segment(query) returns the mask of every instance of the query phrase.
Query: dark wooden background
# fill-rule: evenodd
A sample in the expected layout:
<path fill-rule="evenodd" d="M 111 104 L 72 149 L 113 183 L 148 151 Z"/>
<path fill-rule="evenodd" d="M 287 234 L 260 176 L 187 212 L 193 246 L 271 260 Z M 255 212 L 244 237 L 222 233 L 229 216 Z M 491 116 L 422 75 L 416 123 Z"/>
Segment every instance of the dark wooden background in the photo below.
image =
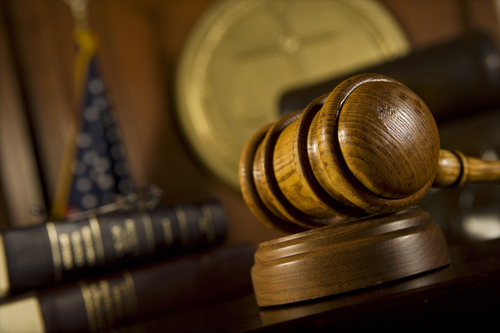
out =
<path fill-rule="evenodd" d="M 231 224 L 229 242 L 249 241 L 256 243 L 281 236 L 278 232 L 268 230 L 255 219 L 243 202 L 241 194 L 214 178 L 189 151 L 176 124 L 173 94 L 176 66 L 184 42 L 192 26 L 203 12 L 214 1 L 204 0 L 91 0 L 89 8 L 89 20 L 91 29 L 99 39 L 99 56 L 104 77 L 117 113 L 135 184 L 155 183 L 167 192 L 161 204 L 170 204 L 216 198 L 226 205 Z M 73 23 L 69 7 L 61 0 L 0 0 L 0 227 L 19 226 L 40 223 L 41 219 L 28 213 L 31 206 L 49 207 L 54 196 L 63 152 L 64 141 L 72 109 L 73 64 L 75 52 L 72 36 Z M 486 0 L 461 1 L 457 0 L 382 0 L 384 4 L 393 12 L 407 34 L 413 49 L 420 49 L 458 35 L 469 26 L 478 27 L 491 33 L 497 38 L 500 30 L 494 1 Z"/>

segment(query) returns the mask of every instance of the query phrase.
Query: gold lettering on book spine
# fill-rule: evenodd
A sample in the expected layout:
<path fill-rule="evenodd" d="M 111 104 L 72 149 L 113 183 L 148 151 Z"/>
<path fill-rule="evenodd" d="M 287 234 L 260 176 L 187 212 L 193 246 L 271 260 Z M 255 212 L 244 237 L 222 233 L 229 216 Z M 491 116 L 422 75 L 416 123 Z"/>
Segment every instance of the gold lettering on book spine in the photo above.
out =
<path fill-rule="evenodd" d="M 125 239 L 124 234 L 122 228 L 118 225 L 114 225 L 111 229 L 111 233 L 114 251 L 115 253 L 115 257 L 119 257 L 118 258 L 123 256 L 125 252 Z"/>
<path fill-rule="evenodd" d="M 89 330 L 91 332 L 95 332 L 97 328 L 95 317 L 92 297 L 88 286 L 85 281 L 79 281 L 78 285 L 79 283 L 80 288 L 84 301 L 84 303 L 87 315 Z"/>
<path fill-rule="evenodd" d="M 116 321 L 134 313 L 137 309 L 137 300 L 135 292 L 135 288 L 133 279 L 130 273 L 126 271 L 122 273 L 122 277 L 113 280 L 103 279 L 97 282 L 88 284 L 84 281 L 80 281 L 79 284 L 84 301 L 87 314 L 88 324 L 90 332 L 95 332 L 110 328 L 114 326 Z"/>
<path fill-rule="evenodd" d="M 89 286 L 90 293 L 94 310 L 94 315 L 96 326 L 99 328 L 104 328 L 105 326 L 104 315 L 103 311 L 102 294 L 98 284 L 92 282 Z"/>
<path fill-rule="evenodd" d="M 170 219 L 165 217 L 161 220 L 162 230 L 163 228 L 164 241 L 167 246 L 173 245 L 174 239 L 172 227 L 172 223 Z"/>
<path fill-rule="evenodd" d="M 99 226 L 94 226 L 96 235 L 93 235 L 91 227 L 87 226 L 83 226 L 80 230 L 76 230 L 70 233 L 62 233 L 58 234 L 57 229 L 54 223 L 48 222 L 46 225 L 47 230 L 51 247 L 54 266 L 55 278 L 56 282 L 62 280 L 62 270 L 70 270 L 75 267 L 83 267 L 86 263 L 89 267 L 95 265 L 96 261 L 96 249 L 94 245 L 94 236 L 100 241 L 100 233 Z M 102 260 L 104 260 L 104 256 L 102 253 Z"/>
<path fill-rule="evenodd" d="M 96 254 L 95 250 L 94 243 L 92 236 L 91 228 L 88 226 L 83 226 L 81 229 L 81 233 L 83 241 L 85 252 L 86 259 L 88 267 L 89 266 L 94 266 L 96 262 Z"/>
<path fill-rule="evenodd" d="M 79 231 L 75 231 L 71 233 L 71 243 L 73 250 L 73 257 L 75 266 L 80 267 L 84 266 L 85 264 L 85 253 L 81 234 Z"/>
<path fill-rule="evenodd" d="M 54 280 L 57 282 L 61 281 L 62 277 L 62 262 L 61 255 L 57 233 L 53 222 L 47 222 L 46 227 L 50 243 L 53 261 L 54 267 Z"/>
<path fill-rule="evenodd" d="M 94 216 L 90 216 L 89 219 L 90 226 L 92 233 L 93 239 L 95 246 L 95 250 L 98 264 L 100 265 L 104 265 L 105 259 L 104 248 L 102 240 L 101 235 L 100 227 L 98 219 Z"/>
<path fill-rule="evenodd" d="M 125 225 L 125 236 L 127 247 L 128 252 L 132 254 L 133 256 L 137 256 L 140 254 L 140 250 L 138 240 L 135 224 L 135 221 L 131 219 L 126 219 L 124 223 Z"/>
<path fill-rule="evenodd" d="M 138 256 L 140 253 L 137 234 L 134 220 L 130 219 L 126 219 L 124 222 L 124 229 L 119 225 L 114 225 L 111 229 L 112 240 L 115 253 L 115 257 L 121 257 L 126 254 L 130 253 L 134 256 Z"/>
<path fill-rule="evenodd" d="M 121 285 L 114 285 L 112 288 L 112 292 L 113 304 L 115 305 L 115 309 L 116 317 L 121 319 L 124 315 L 124 308 Z"/>
<path fill-rule="evenodd" d="M 103 309 L 104 317 L 109 326 L 110 325 L 114 323 L 116 316 L 116 314 L 114 308 L 113 301 L 111 296 L 111 292 L 110 285 L 108 280 L 102 280 L 100 281 L 99 282 L 99 286 L 101 294 L 101 298 L 103 303 Z"/>
<path fill-rule="evenodd" d="M 73 268 L 73 254 L 71 248 L 71 244 L 69 235 L 66 233 L 61 233 L 58 237 L 60 248 L 63 267 L 65 270 L 69 270 Z"/>
<path fill-rule="evenodd" d="M 127 303 L 125 304 L 129 305 L 125 307 L 129 312 L 130 313 L 134 311 L 138 308 L 135 287 L 132 275 L 128 271 L 124 271 L 122 272 L 125 283 L 126 289 L 126 297 Z"/>

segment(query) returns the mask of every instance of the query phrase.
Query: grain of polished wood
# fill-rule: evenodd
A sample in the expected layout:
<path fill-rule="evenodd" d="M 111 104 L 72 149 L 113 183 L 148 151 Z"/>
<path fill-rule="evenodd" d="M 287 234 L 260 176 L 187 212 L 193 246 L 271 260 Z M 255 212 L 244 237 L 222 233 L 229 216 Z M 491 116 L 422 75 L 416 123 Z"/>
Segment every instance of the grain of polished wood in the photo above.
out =
<path fill-rule="evenodd" d="M 255 178 L 253 171 L 255 156 L 256 152 L 271 126 L 269 125 L 264 127 L 259 131 L 255 133 L 246 145 L 239 163 L 239 177 L 241 181 L 241 191 L 244 199 L 248 207 L 255 216 L 266 226 L 272 229 L 280 230 L 289 233 L 294 233 L 307 230 L 307 228 L 302 227 L 278 216 L 261 199 L 257 189 Z"/>
<path fill-rule="evenodd" d="M 309 129 L 318 133 L 317 143 L 309 142 L 318 147 L 310 151 L 319 155 L 312 169 L 325 190 L 335 197 L 339 192 L 352 204 L 365 210 L 370 214 L 377 213 L 391 213 L 411 206 L 420 200 L 430 187 L 436 168 L 439 151 L 439 138 L 436 124 L 430 112 L 420 98 L 399 82 L 383 76 L 370 74 L 356 76 L 341 83 L 329 96 L 319 116 L 317 127 Z"/>
<path fill-rule="evenodd" d="M 440 153 L 438 170 L 432 186 L 439 187 L 452 187 L 465 184 L 466 183 L 477 183 L 500 182 L 500 161 L 481 160 L 481 159 L 466 156 L 458 151 L 441 150 Z"/>
<path fill-rule="evenodd" d="M 384 76 L 372 74 L 361 74 L 344 81 L 327 96 L 316 99 L 301 113 L 277 122 L 269 132 L 261 145 L 255 152 L 256 160 L 253 169 L 259 196 L 263 203 L 281 219 L 309 228 L 319 227 L 343 222 L 346 217 L 358 217 L 396 212 L 415 205 L 427 192 L 431 186 L 449 187 L 471 182 L 498 182 L 500 178 L 500 162 L 482 160 L 464 156 L 460 153 L 440 150 L 438 130 L 431 112 L 420 98 L 400 82 Z M 240 169 L 240 174 L 247 174 L 248 170 Z M 248 179 L 240 177 L 242 185 Z"/>
<path fill-rule="evenodd" d="M 313 299 L 360 289 L 407 277 L 444 266 L 450 263 L 446 244 L 440 228 L 432 222 L 428 214 L 415 206 L 407 211 L 389 215 L 360 219 L 347 223 L 315 229 L 281 238 L 260 244 L 255 256 L 255 263 L 252 269 L 252 277 L 257 303 L 261 306 L 277 305 Z"/>
<path fill-rule="evenodd" d="M 249 208 L 267 226 L 295 234 L 261 244 L 255 256 L 255 264 L 252 269 L 252 279 L 257 302 L 261 306 L 271 306 L 303 301 L 360 289 L 434 270 L 449 263 L 446 242 L 439 227 L 432 222 L 428 214 L 416 208 L 397 213 L 412 206 L 424 196 L 436 178 L 442 186 L 454 185 L 470 179 L 479 179 L 486 169 L 458 153 L 440 152 L 437 127 L 432 115 L 421 99 L 398 81 L 379 75 L 359 75 L 343 82 L 328 95 L 317 98 L 304 111 L 289 114 L 255 134 L 244 150 L 240 163 L 240 179 L 243 196 Z M 299 232 L 292 228 L 309 229 L 313 230 Z M 438 165 L 446 166 L 439 173 Z"/>
<path fill-rule="evenodd" d="M 307 131 L 316 114 L 321 108 L 325 99 L 325 95 L 312 102 L 302 113 L 300 118 L 288 126 L 279 137 L 274 148 L 273 163 L 273 168 L 276 178 L 278 184 L 285 197 L 296 207 L 307 215 L 318 217 L 315 222 L 320 225 L 328 225 L 338 221 L 330 219 L 333 216 L 342 215 L 341 213 L 346 210 L 350 212 L 349 216 L 359 216 L 363 215 L 363 211 L 351 206 L 345 207 L 350 204 L 346 201 L 341 203 L 333 199 L 321 186 L 317 181 L 311 168 L 308 158 Z"/>

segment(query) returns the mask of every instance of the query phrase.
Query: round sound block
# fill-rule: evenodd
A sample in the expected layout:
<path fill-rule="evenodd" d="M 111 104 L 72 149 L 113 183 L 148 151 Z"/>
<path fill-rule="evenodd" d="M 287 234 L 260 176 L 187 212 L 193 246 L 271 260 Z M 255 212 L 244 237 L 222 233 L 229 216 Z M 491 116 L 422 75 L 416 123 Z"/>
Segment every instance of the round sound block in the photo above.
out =
<path fill-rule="evenodd" d="M 428 213 L 417 206 L 396 214 L 363 218 L 299 233 L 262 243 L 255 254 L 255 263 L 252 269 L 252 279 L 257 302 L 259 306 L 272 306 L 314 299 L 374 286 L 436 269 L 449 264 L 450 260 L 445 239 L 439 226 L 432 221 Z"/>

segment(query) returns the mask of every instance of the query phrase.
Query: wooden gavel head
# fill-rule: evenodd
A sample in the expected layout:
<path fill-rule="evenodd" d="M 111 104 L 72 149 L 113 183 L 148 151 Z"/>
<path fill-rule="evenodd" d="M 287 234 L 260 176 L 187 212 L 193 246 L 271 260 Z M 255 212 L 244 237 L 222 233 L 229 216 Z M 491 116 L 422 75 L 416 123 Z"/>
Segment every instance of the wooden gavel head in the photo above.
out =
<path fill-rule="evenodd" d="M 372 74 L 361 74 L 344 81 L 329 94 L 318 98 L 310 103 L 305 110 L 288 114 L 276 122 L 263 128 L 253 136 L 244 149 L 240 162 L 240 183 L 244 199 L 256 217 L 270 227 L 293 233 L 312 228 L 334 224 L 347 218 L 398 212 L 413 205 L 423 198 L 433 183 L 442 186 L 456 185 L 468 181 L 484 180 L 484 169 L 490 169 L 490 165 L 476 167 L 476 160 L 464 157 L 460 152 L 440 151 L 438 128 L 431 113 L 423 101 L 407 87 L 395 80 L 384 76 Z M 486 180 L 499 177 L 487 172 Z M 467 165 L 472 165 L 473 172 L 467 171 Z"/>

